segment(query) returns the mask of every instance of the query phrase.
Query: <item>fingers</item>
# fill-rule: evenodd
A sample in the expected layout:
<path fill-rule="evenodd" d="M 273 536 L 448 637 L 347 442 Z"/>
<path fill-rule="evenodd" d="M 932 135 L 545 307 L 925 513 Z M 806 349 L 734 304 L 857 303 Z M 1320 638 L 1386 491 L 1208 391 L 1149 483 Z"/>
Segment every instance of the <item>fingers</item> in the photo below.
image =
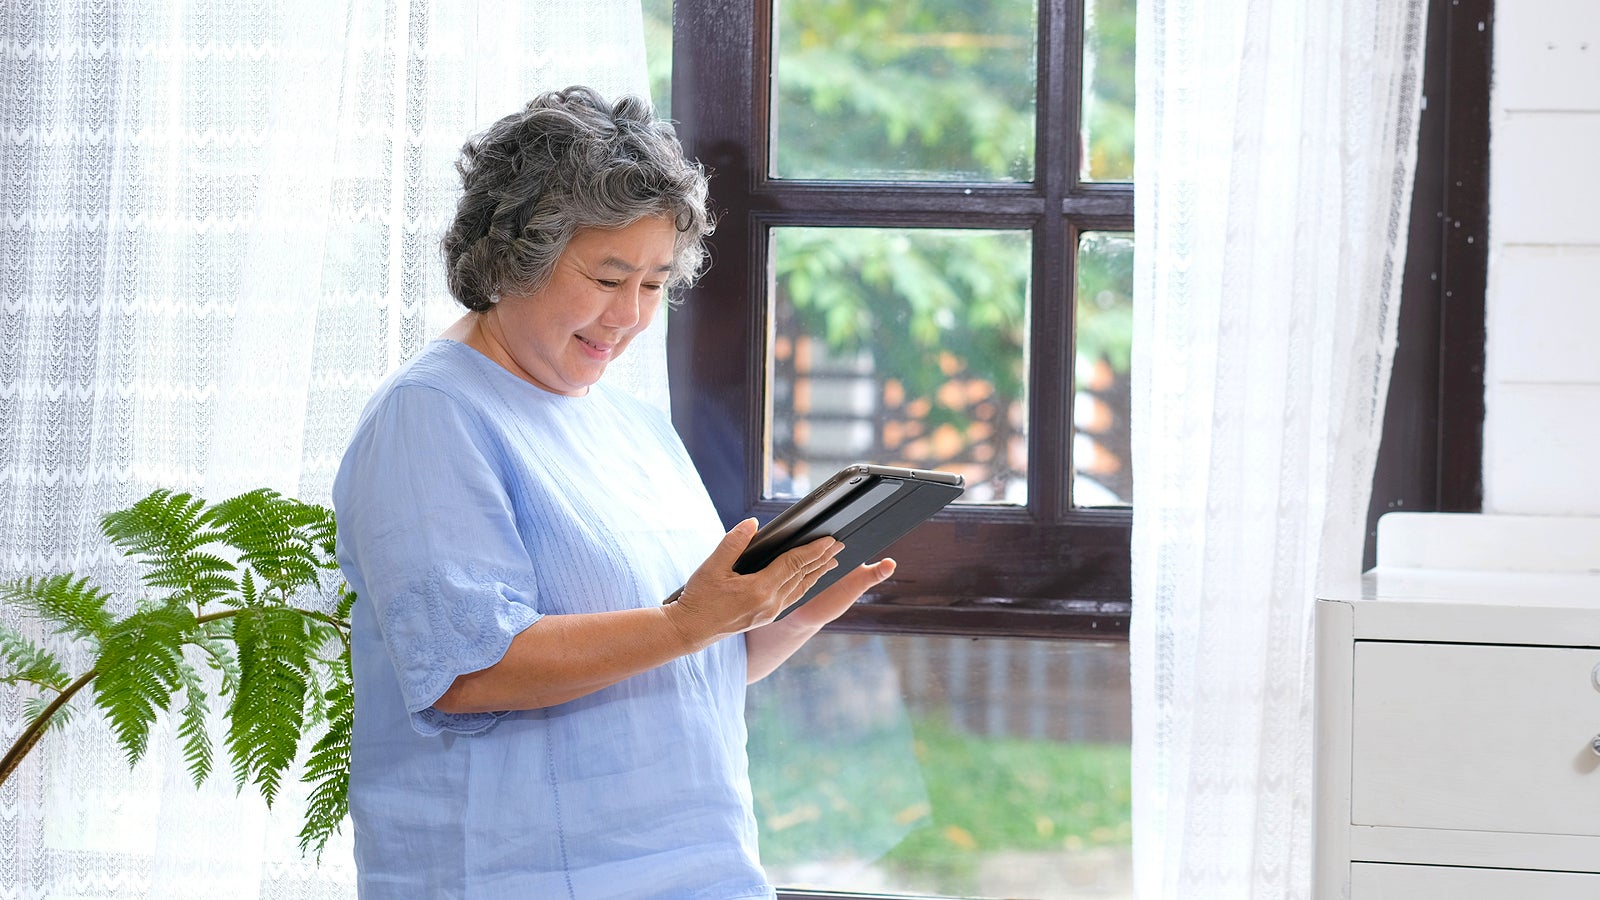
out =
<path fill-rule="evenodd" d="M 765 571 L 776 572 L 781 579 L 776 589 L 784 606 L 803 595 L 824 575 L 837 566 L 836 556 L 844 549 L 844 544 L 830 537 L 824 537 L 788 551 Z"/>
<path fill-rule="evenodd" d="M 808 572 L 818 566 L 832 561 L 844 547 L 843 543 L 831 537 L 822 537 L 784 553 L 778 560 L 786 563 L 793 572 L 798 573 Z"/>
<path fill-rule="evenodd" d="M 875 563 L 858 565 L 784 620 L 802 628 L 807 627 L 818 628 L 839 617 L 864 594 L 893 575 L 897 567 L 893 559 L 885 558 Z"/>
<path fill-rule="evenodd" d="M 756 532 L 755 519 L 748 519 L 732 528 L 680 591 L 666 603 L 678 620 L 690 623 L 686 627 L 698 634 L 730 634 L 767 624 L 811 589 L 821 577 L 838 565 L 835 558 L 845 545 L 830 537 L 820 538 L 786 552 L 760 571 L 742 576 L 731 569 Z"/>

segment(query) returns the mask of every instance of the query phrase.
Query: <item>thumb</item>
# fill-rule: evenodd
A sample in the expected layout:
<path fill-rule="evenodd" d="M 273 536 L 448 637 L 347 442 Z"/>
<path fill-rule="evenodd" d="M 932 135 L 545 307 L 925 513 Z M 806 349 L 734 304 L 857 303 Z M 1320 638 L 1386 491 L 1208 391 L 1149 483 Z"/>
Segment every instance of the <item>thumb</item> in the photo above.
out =
<path fill-rule="evenodd" d="M 728 531 L 708 558 L 707 562 L 713 564 L 720 570 L 731 570 L 740 555 L 746 549 L 757 530 L 757 520 L 752 517 L 741 521 Z"/>
<path fill-rule="evenodd" d="M 862 566 L 861 570 L 863 574 L 869 581 L 862 590 L 866 590 L 890 578 L 897 569 L 897 562 L 892 558 L 886 557 L 873 564 Z"/>
<path fill-rule="evenodd" d="M 893 575 L 898 565 L 892 558 L 886 557 L 873 564 L 862 564 L 841 578 L 830 589 L 836 588 L 843 592 L 858 595 L 870 590 Z"/>

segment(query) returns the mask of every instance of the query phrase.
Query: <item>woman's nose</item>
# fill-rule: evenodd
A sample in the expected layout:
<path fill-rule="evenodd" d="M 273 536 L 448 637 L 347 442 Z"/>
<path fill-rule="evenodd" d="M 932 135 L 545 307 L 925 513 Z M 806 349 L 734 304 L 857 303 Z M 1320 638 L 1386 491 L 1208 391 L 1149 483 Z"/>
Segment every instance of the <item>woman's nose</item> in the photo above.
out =
<path fill-rule="evenodd" d="M 622 329 L 630 328 L 639 322 L 641 314 L 641 290 L 639 286 L 625 285 L 620 288 L 607 308 L 604 324 L 610 327 Z"/>

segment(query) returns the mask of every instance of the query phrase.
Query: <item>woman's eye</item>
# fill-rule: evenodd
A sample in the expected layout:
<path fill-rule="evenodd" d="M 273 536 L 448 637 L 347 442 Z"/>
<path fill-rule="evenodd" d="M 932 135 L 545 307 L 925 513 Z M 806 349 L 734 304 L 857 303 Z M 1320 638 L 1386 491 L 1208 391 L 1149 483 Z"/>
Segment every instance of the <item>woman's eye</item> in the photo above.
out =
<path fill-rule="evenodd" d="M 596 282 L 601 286 L 608 289 L 614 289 L 620 286 L 621 281 L 600 279 Z"/>
<path fill-rule="evenodd" d="M 642 286 L 646 291 L 653 292 L 658 292 L 664 289 L 664 285 L 661 283 L 646 283 Z"/>

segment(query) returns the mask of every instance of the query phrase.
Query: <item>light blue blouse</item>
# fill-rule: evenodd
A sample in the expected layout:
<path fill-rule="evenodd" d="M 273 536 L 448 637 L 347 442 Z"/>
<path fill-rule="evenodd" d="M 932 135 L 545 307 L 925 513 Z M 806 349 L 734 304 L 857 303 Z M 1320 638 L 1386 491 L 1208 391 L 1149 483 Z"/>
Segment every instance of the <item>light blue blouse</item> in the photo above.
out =
<path fill-rule="evenodd" d="M 721 524 L 678 436 L 664 413 L 602 383 L 580 398 L 548 393 L 528 384 L 462 343 L 434 341 L 386 381 L 366 407 L 339 471 L 333 490 L 340 567 L 358 596 L 352 615 L 352 653 L 356 702 L 350 792 L 360 894 L 366 898 L 766 898 L 774 895 L 759 866 L 745 751 L 745 644 L 736 637 L 572 702 L 534 711 L 449 715 L 431 708 L 456 677 L 499 661 L 514 635 L 545 616 L 657 605 L 682 584 L 722 537 Z"/>

